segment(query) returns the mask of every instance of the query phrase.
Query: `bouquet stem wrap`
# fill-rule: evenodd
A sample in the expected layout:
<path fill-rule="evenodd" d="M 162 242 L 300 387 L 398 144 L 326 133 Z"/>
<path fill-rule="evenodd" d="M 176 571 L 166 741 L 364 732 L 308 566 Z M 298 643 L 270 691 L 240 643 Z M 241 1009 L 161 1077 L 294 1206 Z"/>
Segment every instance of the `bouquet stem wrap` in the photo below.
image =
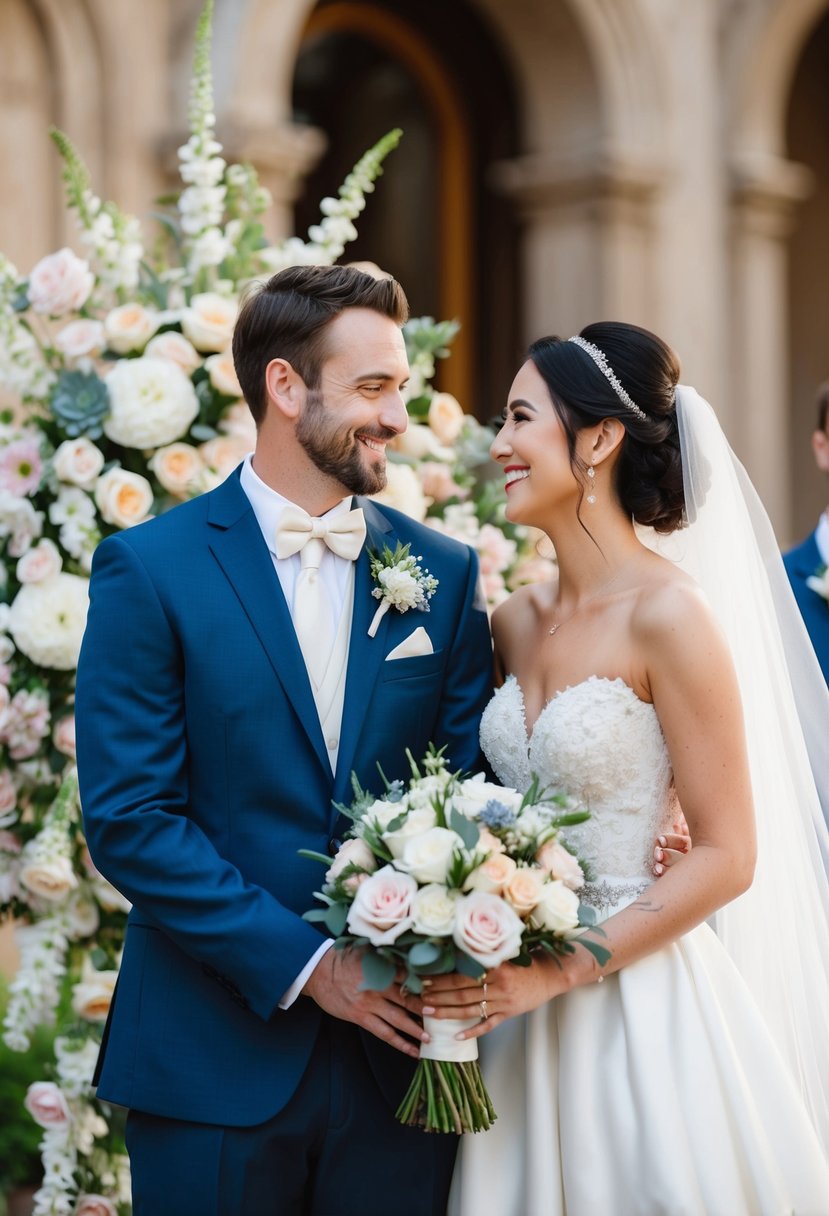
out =
<path fill-rule="evenodd" d="M 478 1062 L 478 1039 L 458 1040 L 456 1034 L 478 1024 L 478 1019 L 453 1020 L 424 1017 L 424 1029 L 430 1034 L 430 1042 L 422 1044 L 419 1061 L 410 1087 L 397 1112 L 397 1119 L 403 1123 L 421 1127 L 427 1131 L 457 1134 L 487 1130 L 495 1120 L 496 1115 L 483 1081 Z"/>

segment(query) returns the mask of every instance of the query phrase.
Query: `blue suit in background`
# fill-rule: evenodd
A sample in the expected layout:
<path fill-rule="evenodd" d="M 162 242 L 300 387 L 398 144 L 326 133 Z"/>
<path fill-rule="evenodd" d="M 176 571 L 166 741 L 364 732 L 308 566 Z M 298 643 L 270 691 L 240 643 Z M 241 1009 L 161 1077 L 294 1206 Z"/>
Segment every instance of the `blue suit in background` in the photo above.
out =
<path fill-rule="evenodd" d="M 279 1196 L 235 1198 L 232 1180 L 215 1180 L 220 1145 L 238 1129 L 280 1118 L 296 1127 L 296 1161 L 285 1166 L 285 1206 L 326 1148 L 328 1130 L 303 1127 L 302 1085 L 330 1085 L 332 1107 L 342 1122 L 365 1118 L 375 1151 L 319 1184 L 330 1189 L 313 1210 L 336 1216 L 377 1211 L 436 1213 L 431 1187 L 445 1187 L 455 1144 L 396 1124 L 392 1114 L 412 1075 L 413 1062 L 372 1036 L 329 1016 L 305 996 L 283 1011 L 277 1004 L 321 943 L 322 934 L 302 919 L 323 879 L 323 867 L 297 855 L 302 848 L 328 853 L 345 828 L 333 804 L 350 801 L 352 769 L 363 786 L 379 792 L 378 762 L 389 780 L 409 776 L 406 748 L 419 758 L 430 743 L 445 747 L 454 768 L 478 767 L 478 722 L 491 687 L 491 652 L 487 616 L 478 598 L 475 553 L 396 512 L 363 499 L 368 538 L 355 568 L 353 617 L 337 772 L 332 775 L 308 676 L 273 562 L 237 472 L 216 490 L 101 544 L 94 559 L 89 617 L 77 678 L 78 763 L 87 842 L 96 865 L 132 902 L 120 975 L 99 1062 L 98 1096 L 136 1111 L 214 1130 L 214 1140 L 187 1132 L 221 1206 L 208 1208 L 191 1179 L 187 1194 L 175 1194 L 177 1162 L 159 1144 L 158 1171 L 179 1216 L 233 1216 L 237 1212 L 281 1212 Z M 394 546 L 408 543 L 440 583 L 428 613 L 387 611 L 374 638 L 367 635 L 375 609 L 367 550 Z M 427 628 L 435 653 L 390 661 L 384 657 L 420 624 Z M 372 1108 L 372 1087 L 382 1090 L 381 1108 Z M 396 1177 L 395 1194 L 377 1199 Z"/>
<path fill-rule="evenodd" d="M 821 667 L 824 677 L 829 685 L 829 603 L 805 583 L 824 564 L 813 532 L 803 543 L 786 553 L 783 559 L 792 588 Z"/>

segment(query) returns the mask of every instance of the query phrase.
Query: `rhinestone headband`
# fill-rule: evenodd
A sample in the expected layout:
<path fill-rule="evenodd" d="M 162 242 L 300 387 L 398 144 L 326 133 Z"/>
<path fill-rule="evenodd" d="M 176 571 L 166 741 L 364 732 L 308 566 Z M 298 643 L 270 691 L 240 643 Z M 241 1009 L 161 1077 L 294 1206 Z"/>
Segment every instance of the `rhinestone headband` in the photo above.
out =
<path fill-rule="evenodd" d="M 612 369 L 605 354 L 596 346 L 580 336 L 569 337 L 568 341 L 582 348 L 590 357 L 609 382 L 617 396 L 629 411 L 641 421 L 650 421 L 649 417 L 632 399 L 626 391 Z"/>

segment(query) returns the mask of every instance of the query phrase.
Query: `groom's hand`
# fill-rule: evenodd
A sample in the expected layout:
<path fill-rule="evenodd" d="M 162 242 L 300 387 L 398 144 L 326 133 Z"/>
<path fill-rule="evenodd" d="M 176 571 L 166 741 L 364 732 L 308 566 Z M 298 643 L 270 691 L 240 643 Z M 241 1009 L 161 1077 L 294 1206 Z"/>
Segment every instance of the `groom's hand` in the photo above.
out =
<path fill-rule="evenodd" d="M 420 1020 L 409 1010 L 420 1003 L 402 994 L 397 982 L 382 992 L 359 989 L 363 979 L 361 957 L 358 951 L 329 949 L 322 958 L 301 991 L 332 1016 L 355 1023 L 396 1049 L 415 1059 L 419 1058 L 418 1044 L 425 1038 Z"/>

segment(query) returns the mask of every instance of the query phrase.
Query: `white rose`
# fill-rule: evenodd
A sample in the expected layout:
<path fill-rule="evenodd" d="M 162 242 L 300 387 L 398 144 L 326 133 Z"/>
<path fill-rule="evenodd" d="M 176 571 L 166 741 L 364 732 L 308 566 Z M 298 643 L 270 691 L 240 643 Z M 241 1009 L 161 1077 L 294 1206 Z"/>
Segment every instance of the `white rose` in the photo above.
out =
<path fill-rule="evenodd" d="M 121 528 L 127 528 L 145 520 L 153 505 L 153 493 L 151 485 L 146 478 L 118 467 L 114 467 L 98 479 L 95 489 L 95 500 L 104 520 Z"/>
<path fill-rule="evenodd" d="M 11 606 L 9 629 L 17 648 L 37 665 L 62 670 L 71 670 L 76 667 L 88 611 L 88 579 L 62 572 L 43 582 L 24 585 L 18 592 Z"/>
<path fill-rule="evenodd" d="M 383 833 L 383 840 L 394 858 L 398 859 L 403 857 L 406 843 L 416 837 L 435 827 L 437 818 L 434 809 L 430 807 L 410 810 L 402 826 L 395 831 Z"/>
<path fill-rule="evenodd" d="M 136 303 L 130 303 L 113 309 L 105 318 L 104 327 L 108 348 L 117 353 L 126 354 L 143 350 L 151 336 L 155 333 L 159 323 L 158 314 Z"/>
<path fill-rule="evenodd" d="M 524 924 L 511 907 L 497 895 L 475 891 L 459 900 L 456 907 L 456 920 L 453 937 L 457 946 L 487 969 L 498 967 L 503 962 L 519 954 Z"/>
<path fill-rule="evenodd" d="M 386 567 L 379 570 L 377 578 L 384 592 L 383 598 L 399 608 L 407 609 L 416 607 L 422 598 L 422 594 L 418 580 L 412 572 L 394 567 Z"/>
<path fill-rule="evenodd" d="M 359 887 L 348 914 L 347 927 L 352 934 L 368 938 L 372 945 L 377 946 L 391 943 L 412 926 L 411 906 L 418 887 L 414 878 L 387 865 L 366 879 Z"/>
<path fill-rule="evenodd" d="M 504 853 L 496 853 L 482 864 L 470 872 L 464 884 L 464 891 L 478 890 L 500 895 L 514 875 L 517 867 L 515 861 Z"/>
<path fill-rule="evenodd" d="M 170 330 L 153 336 L 147 344 L 144 352 L 145 356 L 166 359 L 174 363 L 188 376 L 201 365 L 202 361 L 200 356 L 191 343 L 184 335 L 176 331 Z"/>
<path fill-rule="evenodd" d="M 156 450 L 149 462 L 149 467 L 165 490 L 176 497 L 183 498 L 196 491 L 205 467 L 199 452 L 194 446 L 183 442 L 178 442 Z"/>
<path fill-rule="evenodd" d="M 198 414 L 198 401 L 192 381 L 171 361 L 148 357 L 119 361 L 107 377 L 106 382 L 110 397 L 110 413 L 103 423 L 104 431 L 111 440 L 129 448 L 152 449 L 171 443 L 185 433 Z"/>
<path fill-rule="evenodd" d="M 88 298 L 94 285 L 94 278 L 86 261 L 77 257 L 69 248 L 65 248 L 47 256 L 37 263 L 29 275 L 28 298 L 34 312 L 58 316 L 80 309 Z"/>
<path fill-rule="evenodd" d="M 56 348 L 69 360 L 100 353 L 106 342 L 104 326 L 102 322 L 89 319 L 80 319 L 71 322 L 62 328 L 54 338 Z"/>
<path fill-rule="evenodd" d="M 446 393 L 436 393 L 431 400 L 428 412 L 428 424 L 441 444 L 452 445 L 458 438 L 464 425 L 465 415 L 461 406 L 453 395 Z"/>
<path fill-rule="evenodd" d="M 405 844 L 402 857 L 396 860 L 397 867 L 406 873 L 410 874 L 421 884 L 442 883 L 446 881 L 455 853 L 463 849 L 463 842 L 456 832 L 446 828 L 434 827 L 408 840 Z"/>
<path fill-rule="evenodd" d="M 203 293 L 192 296 L 190 307 L 183 312 L 182 325 L 185 335 L 199 351 L 224 351 L 230 344 L 238 309 L 236 300 L 213 293 Z"/>
<path fill-rule="evenodd" d="M 210 383 L 216 391 L 227 396 L 239 397 L 243 395 L 236 372 L 231 351 L 227 351 L 211 355 L 205 360 L 204 365 L 209 375 Z"/>
<path fill-rule="evenodd" d="M 533 910 L 541 899 L 542 891 L 545 885 L 545 872 L 539 869 L 526 867 L 518 867 L 505 886 L 503 892 L 503 896 L 521 917 L 526 918 Z"/>
<path fill-rule="evenodd" d="M 68 1105 L 62 1090 L 52 1082 L 35 1082 L 29 1086 L 23 1105 L 38 1125 L 46 1129 L 66 1126 L 70 1118 Z"/>
<path fill-rule="evenodd" d="M 433 431 L 429 426 L 410 421 L 406 430 L 394 439 L 391 446 L 398 453 L 414 460 L 422 460 L 426 459 L 445 462 L 450 462 L 454 460 L 454 453 L 452 449 L 442 445 Z"/>
<path fill-rule="evenodd" d="M 72 992 L 72 1008 L 77 1015 L 88 1021 L 101 1023 L 106 1021 L 118 975 L 117 970 L 99 971 L 88 969 L 80 983 L 75 985 Z"/>
<path fill-rule="evenodd" d="M 33 894 L 49 902 L 60 902 L 73 890 L 78 886 L 78 880 L 73 870 L 71 862 L 67 857 L 57 857 L 50 861 L 24 863 L 20 871 L 20 882 Z"/>
<path fill-rule="evenodd" d="M 544 884 L 539 901 L 529 917 L 529 923 L 533 928 L 550 931 L 557 934 L 563 934 L 578 926 L 579 897 L 562 882 L 555 880 Z"/>
<path fill-rule="evenodd" d="M 385 489 L 373 496 L 375 501 L 401 511 L 420 522 L 425 519 L 428 503 L 424 495 L 419 478 L 411 466 L 388 461 L 386 467 L 387 483 Z"/>
<path fill-rule="evenodd" d="M 53 460 L 55 472 L 59 480 L 86 489 L 91 489 L 105 462 L 104 455 L 97 446 L 84 436 L 74 439 L 63 441 L 56 451 Z"/>
<path fill-rule="evenodd" d="M 562 881 L 571 891 L 578 891 L 584 884 L 585 880 L 581 866 L 576 858 L 557 841 L 549 840 L 537 852 L 536 859 L 541 866 L 555 879 Z"/>
<path fill-rule="evenodd" d="M 458 791 L 453 799 L 453 806 L 468 818 L 476 819 L 489 802 L 497 802 L 517 815 L 524 797 L 514 789 L 486 781 L 481 774 L 462 782 Z"/>
<path fill-rule="evenodd" d="M 441 884 L 434 883 L 423 887 L 417 892 L 412 904 L 413 930 L 426 936 L 435 937 L 449 937 L 454 929 L 456 905 L 460 894 L 456 891 L 451 891 Z"/>
<path fill-rule="evenodd" d="M 369 873 L 375 872 L 377 865 L 377 861 L 369 846 L 362 840 L 358 838 L 352 838 L 343 842 L 336 854 L 325 876 L 326 883 L 333 883 L 348 866 L 355 866 Z"/>
<path fill-rule="evenodd" d="M 393 820 L 408 810 L 406 799 L 395 802 L 384 800 L 377 800 L 368 807 L 362 821 L 369 824 L 377 831 L 382 833 Z"/>
<path fill-rule="evenodd" d="M 62 559 L 58 548 L 51 540 L 43 539 L 30 549 L 18 560 L 15 573 L 20 584 L 37 583 L 58 574 L 62 566 Z"/>

